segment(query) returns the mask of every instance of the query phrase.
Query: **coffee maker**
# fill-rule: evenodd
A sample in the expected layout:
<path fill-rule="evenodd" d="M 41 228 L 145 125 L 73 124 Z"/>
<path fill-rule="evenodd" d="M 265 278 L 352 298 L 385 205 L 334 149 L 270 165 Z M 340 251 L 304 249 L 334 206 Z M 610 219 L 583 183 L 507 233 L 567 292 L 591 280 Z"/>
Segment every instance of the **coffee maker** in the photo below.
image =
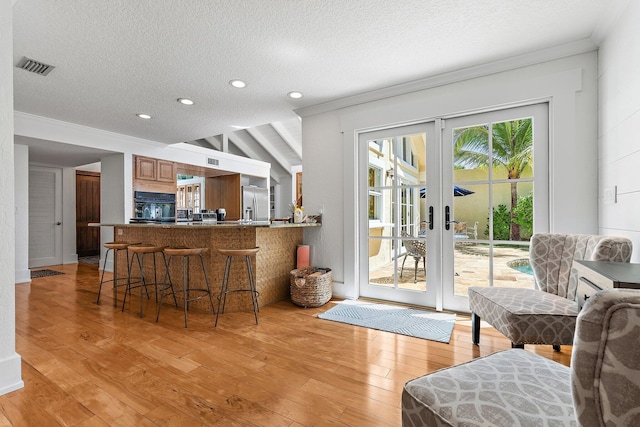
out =
<path fill-rule="evenodd" d="M 217 221 L 225 221 L 226 215 L 226 210 L 223 208 L 218 208 L 216 211 L 217 217 Z"/>

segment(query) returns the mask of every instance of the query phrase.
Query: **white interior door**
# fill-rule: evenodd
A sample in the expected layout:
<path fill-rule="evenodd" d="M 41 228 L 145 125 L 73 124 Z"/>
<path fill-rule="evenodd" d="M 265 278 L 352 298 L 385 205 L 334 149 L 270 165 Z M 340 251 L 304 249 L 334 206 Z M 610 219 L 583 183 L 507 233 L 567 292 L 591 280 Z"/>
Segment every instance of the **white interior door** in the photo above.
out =
<path fill-rule="evenodd" d="M 62 169 L 31 166 L 29 172 L 29 268 L 62 264 Z"/>

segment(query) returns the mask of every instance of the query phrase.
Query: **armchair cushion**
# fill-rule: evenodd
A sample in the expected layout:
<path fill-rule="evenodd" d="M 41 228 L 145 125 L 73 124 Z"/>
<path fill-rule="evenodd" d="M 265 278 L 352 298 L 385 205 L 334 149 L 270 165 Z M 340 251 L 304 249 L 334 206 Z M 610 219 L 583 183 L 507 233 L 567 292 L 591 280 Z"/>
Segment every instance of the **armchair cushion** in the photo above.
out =
<path fill-rule="evenodd" d="M 576 425 L 571 393 L 569 368 L 547 359 L 520 349 L 511 349 L 475 359 L 470 362 L 434 372 L 406 383 L 402 395 L 402 427 L 435 426 L 500 426 L 507 427 L 544 425 L 565 426 Z"/>
<path fill-rule="evenodd" d="M 510 288 L 496 287 L 489 288 L 471 287 L 469 291 L 469 303 L 475 314 L 486 321 L 516 344 L 528 343 L 537 344 L 571 345 L 573 340 L 579 304 L 562 297 L 533 289 Z"/>

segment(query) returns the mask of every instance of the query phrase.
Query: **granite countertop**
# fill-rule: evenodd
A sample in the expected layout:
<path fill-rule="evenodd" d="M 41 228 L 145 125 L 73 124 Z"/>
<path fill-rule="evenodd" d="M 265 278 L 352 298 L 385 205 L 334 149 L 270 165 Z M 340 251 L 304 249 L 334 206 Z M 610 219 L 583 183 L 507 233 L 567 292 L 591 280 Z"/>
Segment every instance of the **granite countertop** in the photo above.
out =
<path fill-rule="evenodd" d="M 254 221 L 250 222 L 240 221 L 229 221 L 217 222 L 197 221 L 195 222 L 158 223 L 133 223 L 129 224 L 123 223 L 90 223 L 89 226 L 136 227 L 167 228 L 203 227 L 206 228 L 233 227 L 255 227 L 278 228 L 320 227 L 321 223 L 290 223 L 276 222 L 272 223 L 268 221 Z"/>

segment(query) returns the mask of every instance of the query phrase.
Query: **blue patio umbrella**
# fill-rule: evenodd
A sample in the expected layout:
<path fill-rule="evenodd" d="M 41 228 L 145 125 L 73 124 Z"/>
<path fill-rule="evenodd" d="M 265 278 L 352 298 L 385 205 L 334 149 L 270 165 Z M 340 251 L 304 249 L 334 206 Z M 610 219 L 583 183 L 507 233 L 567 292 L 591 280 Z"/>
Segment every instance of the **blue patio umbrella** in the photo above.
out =
<path fill-rule="evenodd" d="M 475 192 L 461 187 L 455 186 L 453 188 L 453 195 L 456 197 L 464 196 L 472 194 Z M 425 199 L 426 195 L 426 188 L 422 188 L 420 191 L 420 197 Z"/>

